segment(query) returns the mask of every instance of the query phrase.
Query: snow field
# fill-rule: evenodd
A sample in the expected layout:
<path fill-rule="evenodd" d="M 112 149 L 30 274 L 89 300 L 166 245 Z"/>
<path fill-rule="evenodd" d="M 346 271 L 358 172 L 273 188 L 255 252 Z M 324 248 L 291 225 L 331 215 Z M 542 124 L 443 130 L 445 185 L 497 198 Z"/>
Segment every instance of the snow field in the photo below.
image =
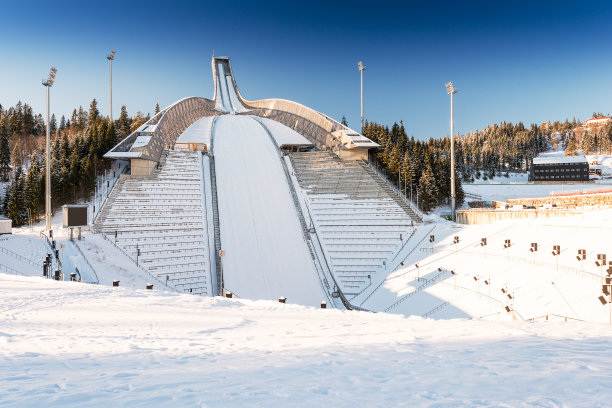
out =
<path fill-rule="evenodd" d="M 610 326 L 602 324 L 551 322 L 529 323 L 455 320 L 439 321 L 382 314 L 318 309 L 269 301 L 230 300 L 154 291 L 137 290 L 0 275 L 0 406 L 95 407 L 205 406 L 210 407 L 328 406 L 350 407 L 394 406 L 431 407 L 443 406 L 608 407 L 611 357 L 606 351 L 612 344 Z"/>
<path fill-rule="evenodd" d="M 424 279 L 437 278 L 414 295 L 388 310 L 394 313 L 423 315 L 440 306 L 439 311 L 426 315 L 435 318 L 457 318 L 459 309 L 465 316 L 504 319 L 512 318 L 527 319 L 556 315 L 574 319 L 603 322 L 609 321 L 609 310 L 596 299 L 601 295 L 602 270 L 594 264 L 598 254 L 609 252 L 608 237 L 612 231 L 612 210 L 603 210 L 562 218 L 516 222 L 504 222 L 486 225 L 476 225 L 454 228 L 449 224 L 439 224 L 432 233 L 436 236 L 433 255 L 429 239 L 422 242 L 404 261 L 405 266 L 390 274 L 379 288 L 373 291 L 362 306 L 376 310 L 385 310 L 426 282 Z M 587 249 L 587 260 L 583 262 L 576 261 L 577 249 Z M 561 255 L 552 256 L 553 245 L 561 245 Z M 532 254 L 529 250 L 531 242 L 538 242 L 538 251 Z M 517 311 L 514 316 L 504 311 L 506 305 Z M 511 248 L 504 249 L 504 239 L 511 239 Z M 487 238 L 487 246 L 480 246 L 481 238 Z M 461 239 L 458 245 L 453 244 L 454 235 Z M 514 295 L 511 300 L 502 289 Z M 442 306 L 446 301 L 450 305 Z"/>

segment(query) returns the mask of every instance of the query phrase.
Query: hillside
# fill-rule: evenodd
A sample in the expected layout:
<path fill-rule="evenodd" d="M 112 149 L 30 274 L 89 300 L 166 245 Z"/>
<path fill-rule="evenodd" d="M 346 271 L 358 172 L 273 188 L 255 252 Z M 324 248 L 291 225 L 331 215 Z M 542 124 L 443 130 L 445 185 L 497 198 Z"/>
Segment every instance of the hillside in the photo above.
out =
<path fill-rule="evenodd" d="M 0 406 L 47 407 L 169 406 L 174 407 L 213 406 L 239 407 L 300 406 L 395 406 L 428 407 L 441 406 L 608 407 L 611 357 L 605 351 L 612 346 L 611 326 L 602 324 L 550 322 L 531 323 L 460 320 L 437 321 L 381 314 L 317 309 L 268 301 L 233 300 L 75 283 L 59 283 L 36 278 L 0 275 Z"/>

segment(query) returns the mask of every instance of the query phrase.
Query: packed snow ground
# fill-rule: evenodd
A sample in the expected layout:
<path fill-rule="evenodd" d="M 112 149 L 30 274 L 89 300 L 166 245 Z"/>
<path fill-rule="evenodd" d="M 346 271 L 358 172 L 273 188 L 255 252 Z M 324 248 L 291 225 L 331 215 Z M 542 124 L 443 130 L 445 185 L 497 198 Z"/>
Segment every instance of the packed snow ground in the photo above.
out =
<path fill-rule="evenodd" d="M 511 407 L 609 407 L 612 357 L 607 351 L 612 347 L 612 329 L 604 324 L 549 322 L 529 323 L 456 320 L 437 321 L 382 314 L 317 309 L 266 301 L 234 300 L 66 282 L 55 282 L 42 279 L 0 275 L 0 406 L 41 407 L 147 407 L 156 406 L 181 407 L 360 406 L 461 407 L 484 406 Z"/>

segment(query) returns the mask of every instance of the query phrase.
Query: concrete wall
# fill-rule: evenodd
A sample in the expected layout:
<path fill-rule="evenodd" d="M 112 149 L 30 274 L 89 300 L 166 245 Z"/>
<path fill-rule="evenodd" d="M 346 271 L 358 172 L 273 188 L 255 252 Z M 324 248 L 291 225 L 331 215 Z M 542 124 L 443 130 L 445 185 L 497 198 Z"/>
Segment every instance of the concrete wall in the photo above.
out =
<path fill-rule="evenodd" d="M 194 152 L 199 151 L 199 152 L 206 151 L 207 147 L 205 143 L 176 143 L 175 146 L 175 150 L 182 151 L 190 152 Z"/>
<path fill-rule="evenodd" d="M 574 210 L 537 209 L 513 211 L 487 210 L 479 210 L 458 210 L 456 216 L 457 222 L 463 224 L 489 224 L 495 222 L 504 220 L 521 219 L 553 218 L 569 216 L 578 214 L 582 214 L 582 211 Z"/>
<path fill-rule="evenodd" d="M 155 168 L 157 163 L 149 160 L 137 159 L 131 159 L 131 175 L 138 176 L 148 176 L 152 174 L 152 172 Z"/>
<path fill-rule="evenodd" d="M 604 193 L 602 194 L 591 194 L 577 195 L 552 197 L 534 198 L 514 199 L 507 200 L 508 203 L 532 206 L 541 206 L 545 204 L 555 204 L 559 207 L 568 208 L 575 208 L 595 206 L 608 207 L 612 207 L 612 193 Z"/>
<path fill-rule="evenodd" d="M 352 148 L 354 149 L 342 150 L 342 148 L 339 152 L 339 157 L 344 160 L 349 161 L 356 161 L 361 160 L 368 161 L 368 148 Z"/>

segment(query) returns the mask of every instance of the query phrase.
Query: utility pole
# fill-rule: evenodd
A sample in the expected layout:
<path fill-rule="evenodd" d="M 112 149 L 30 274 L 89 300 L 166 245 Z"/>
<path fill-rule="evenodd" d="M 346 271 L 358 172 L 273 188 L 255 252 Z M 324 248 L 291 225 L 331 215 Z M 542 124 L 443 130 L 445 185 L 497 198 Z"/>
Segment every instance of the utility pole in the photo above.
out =
<path fill-rule="evenodd" d="M 113 122 L 112 107 L 112 62 L 114 59 L 116 53 L 113 49 L 110 54 L 105 57 L 109 60 L 110 64 L 109 66 L 110 68 L 110 117 L 111 124 Z"/>
<path fill-rule="evenodd" d="M 456 203 L 455 180 L 455 166 L 454 143 L 454 134 L 453 111 L 453 95 L 459 91 L 454 88 L 452 82 L 445 83 L 447 89 L 447 93 L 450 94 L 451 101 L 450 120 L 450 127 L 451 155 L 451 213 L 452 221 L 455 222 L 456 220 Z"/>
<path fill-rule="evenodd" d="M 52 67 L 47 80 L 42 80 L 42 85 L 46 87 L 46 108 L 47 113 L 46 124 L 46 183 L 45 208 L 46 224 L 46 230 L 50 231 L 52 227 L 51 220 L 51 180 L 50 161 L 51 157 L 50 152 L 50 89 L 54 82 L 57 70 L 55 67 Z"/>
<path fill-rule="evenodd" d="M 364 125 L 364 102 L 363 81 L 363 72 L 366 69 L 361 60 L 358 62 L 358 66 L 361 76 L 361 133 L 363 133 Z"/>

